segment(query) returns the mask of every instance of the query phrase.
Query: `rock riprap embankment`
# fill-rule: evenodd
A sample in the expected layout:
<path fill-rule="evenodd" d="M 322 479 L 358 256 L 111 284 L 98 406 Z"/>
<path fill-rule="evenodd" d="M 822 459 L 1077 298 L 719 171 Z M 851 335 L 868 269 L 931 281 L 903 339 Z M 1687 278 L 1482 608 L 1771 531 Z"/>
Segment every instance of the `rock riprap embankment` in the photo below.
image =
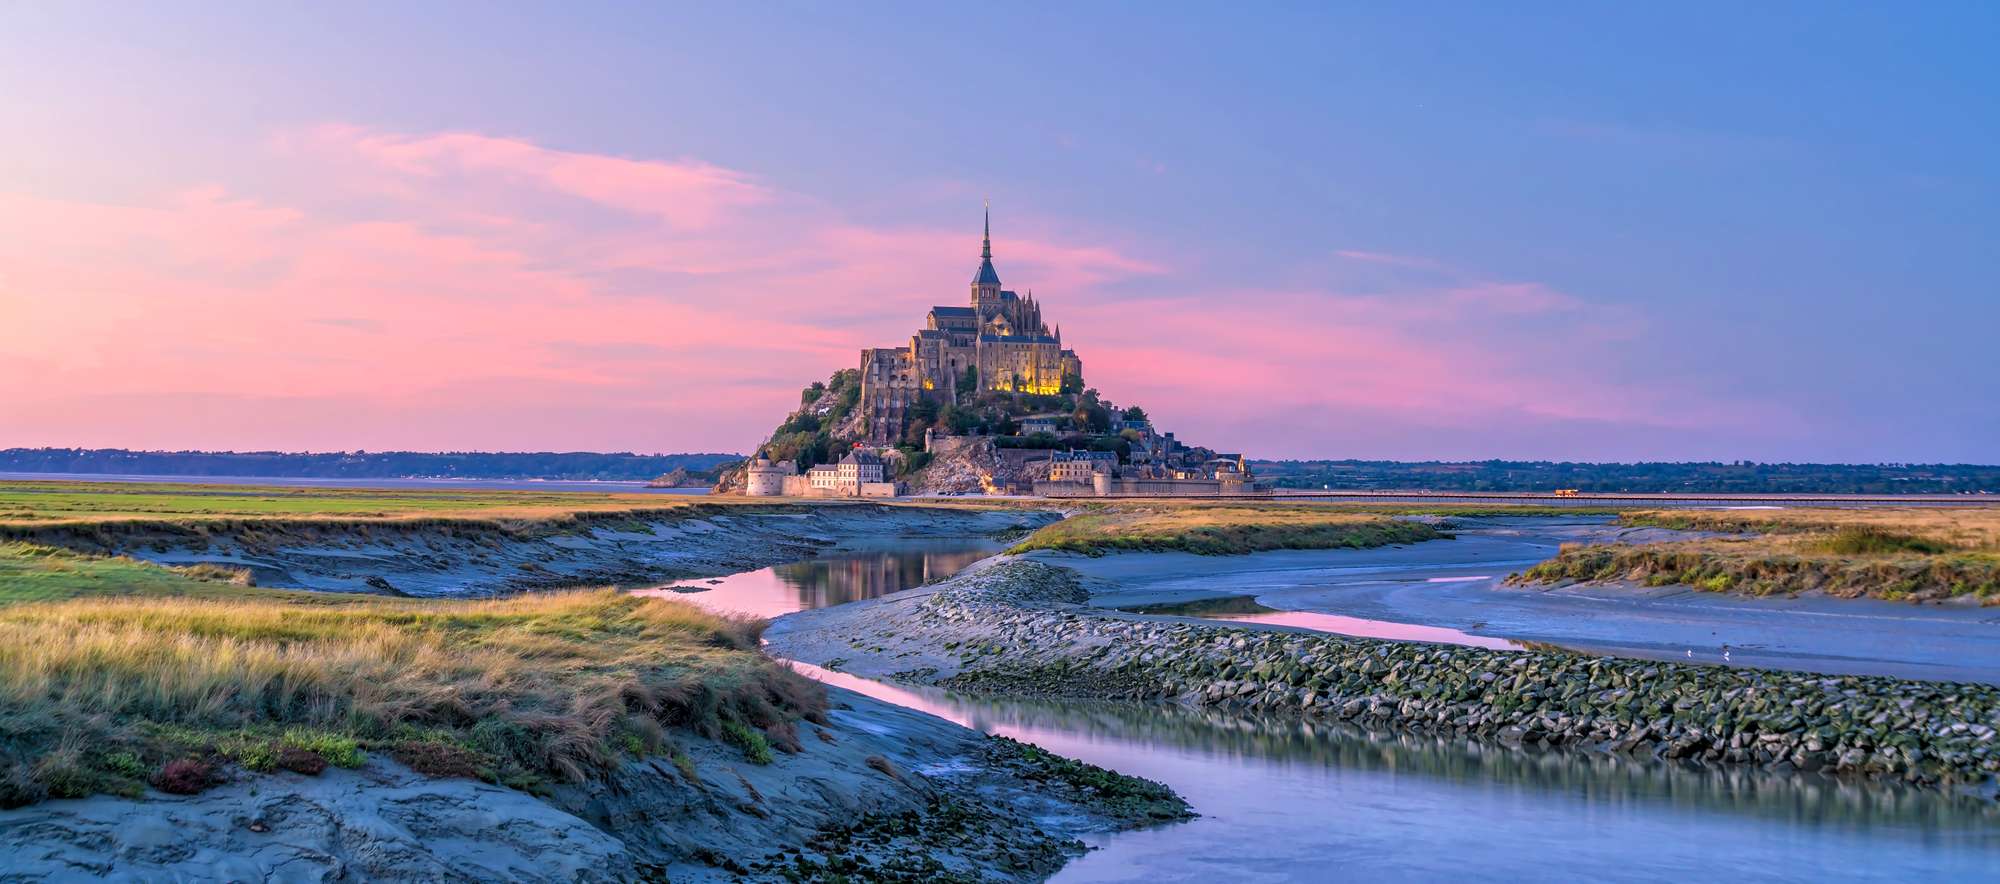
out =
<path fill-rule="evenodd" d="M 1987 686 L 1682 665 L 1538 650 L 1498 651 L 1140 618 L 1089 608 L 1073 571 L 1040 563 L 1002 559 L 947 582 L 925 597 L 867 611 L 869 629 L 848 643 L 856 652 L 932 662 L 898 675 L 969 691 L 1055 696 L 1173 700 L 1188 704 L 1288 712 L 1344 721 L 1506 743 L 1884 777 L 1959 788 L 1989 782 L 2000 767 L 2000 690 Z"/>

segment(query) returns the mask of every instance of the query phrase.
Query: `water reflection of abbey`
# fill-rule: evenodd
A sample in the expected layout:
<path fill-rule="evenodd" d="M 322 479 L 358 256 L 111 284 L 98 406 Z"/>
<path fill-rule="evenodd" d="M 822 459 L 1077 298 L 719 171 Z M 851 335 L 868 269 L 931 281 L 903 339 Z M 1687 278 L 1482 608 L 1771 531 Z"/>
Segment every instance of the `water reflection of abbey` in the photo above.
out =
<path fill-rule="evenodd" d="M 835 555 L 778 566 L 771 570 L 778 579 L 797 591 L 801 608 L 810 609 L 874 598 L 944 578 L 991 554 L 991 549 L 980 548 L 967 550 L 944 550 L 888 555 L 877 553 L 854 555 Z"/>

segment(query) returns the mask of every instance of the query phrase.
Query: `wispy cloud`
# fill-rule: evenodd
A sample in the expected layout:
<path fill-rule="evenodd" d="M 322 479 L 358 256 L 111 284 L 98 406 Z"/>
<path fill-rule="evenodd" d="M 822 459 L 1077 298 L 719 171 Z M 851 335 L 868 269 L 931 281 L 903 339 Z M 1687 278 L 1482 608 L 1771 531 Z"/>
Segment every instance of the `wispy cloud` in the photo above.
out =
<path fill-rule="evenodd" d="M 0 301 L 11 321 L 0 326 L 0 352 L 37 370 L 0 376 L 0 428 L 12 442 L 241 447 L 534 446 L 635 447 L 746 448 L 797 398 L 793 387 L 854 363 L 858 347 L 904 339 L 927 302 L 954 301 L 977 245 L 976 231 L 858 225 L 809 198 L 712 163 L 605 156 L 468 133 L 409 135 L 324 125 L 274 138 L 269 147 L 291 166 L 287 203 L 215 183 L 125 204 L 0 194 Z M 1161 269 L 1103 244 L 1023 238 L 1008 242 L 1010 269 L 1061 288 L 1081 288 Z M 548 414 L 576 415 L 584 424 L 556 426 Z M 744 381 L 775 376 L 794 378 L 784 386 Z"/>

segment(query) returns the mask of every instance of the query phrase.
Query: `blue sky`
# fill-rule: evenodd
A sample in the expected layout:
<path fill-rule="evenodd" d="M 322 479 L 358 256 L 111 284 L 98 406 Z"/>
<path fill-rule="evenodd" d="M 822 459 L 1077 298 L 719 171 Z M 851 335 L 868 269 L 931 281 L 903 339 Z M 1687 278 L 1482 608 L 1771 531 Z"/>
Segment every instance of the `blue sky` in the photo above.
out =
<path fill-rule="evenodd" d="M 2000 380 L 1992 345 L 2000 320 L 2000 66 L 1991 51 L 2000 5 L 1916 4 L 1278 6 L 1089 4 L 937 9 L 934 5 L 242 5 L 18 4 L 0 10 L 0 117 L 17 136 L 0 148 L 0 194 L 13 194 L 19 260 L 52 254 L 125 255 L 133 240 L 91 242 L 86 213 L 59 243 L 20 216 L 41 211 L 186 210 L 188 191 L 291 214 L 259 244 L 277 264 L 312 265 L 300 225 L 334 241 L 358 223 L 470 237 L 431 187 L 448 178 L 497 213 L 561 229 L 543 238 L 479 242 L 581 286 L 565 322 L 524 314 L 490 330 L 542 358 L 504 372 L 441 367 L 482 362 L 476 349 L 413 374 L 401 399 L 320 382 L 307 362 L 267 389 L 184 364 L 279 358 L 224 335 L 171 349 L 108 345 L 126 331 L 97 324 L 138 272 L 67 288 L 84 268 L 47 265 L 0 277 L 0 304 L 40 304 L 41 333 L 0 334 L 0 356 L 39 382 L 7 393 L 27 405 L 0 429 L 27 444 L 378 447 L 749 448 L 803 384 L 909 332 L 927 305 L 962 298 L 982 196 L 994 198 L 998 264 L 1009 285 L 1035 288 L 1108 397 L 1142 403 L 1193 439 L 1278 456 L 1994 461 Z M 630 205 L 546 200 L 532 170 L 465 159 L 406 181 L 348 179 L 349 159 L 282 148 L 333 125 L 359 131 L 343 147 L 460 134 L 529 144 L 546 153 L 728 171 L 762 194 L 740 217 L 672 220 L 669 234 L 692 254 L 788 252 L 786 264 L 727 274 L 596 263 L 603 243 L 644 238 Z M 423 296 L 387 288 L 368 296 L 296 283 L 284 297 L 340 306 L 349 328 L 376 327 L 390 350 L 445 347 L 397 324 L 395 306 Z M 194 289 L 187 261 L 161 261 L 158 287 L 223 304 L 258 295 L 252 282 Z M 76 405 L 84 395 L 169 403 L 123 423 Z M 383 260 L 381 277 L 451 278 L 454 267 Z M 414 311 L 432 318 L 491 308 L 473 292 Z M 710 335 L 797 342 L 722 353 L 701 346 Z M 638 323 L 658 312 L 671 326 L 646 339 L 616 319 L 623 304 Z M 649 358 L 586 364 L 588 354 L 656 347 Z M 287 434 L 253 420 L 275 406 L 297 416 Z M 321 367 L 361 344 L 324 340 Z M 244 331 L 283 335 L 277 314 Z M 578 329 L 624 325 L 614 340 Z M 728 397 L 690 393 L 688 377 Z"/>

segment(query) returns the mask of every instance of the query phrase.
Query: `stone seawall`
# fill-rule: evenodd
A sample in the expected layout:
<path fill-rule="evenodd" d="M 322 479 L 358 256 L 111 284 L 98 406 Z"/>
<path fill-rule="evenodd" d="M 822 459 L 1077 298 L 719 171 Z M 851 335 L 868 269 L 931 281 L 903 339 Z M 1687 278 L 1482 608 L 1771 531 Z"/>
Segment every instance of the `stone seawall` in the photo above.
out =
<path fill-rule="evenodd" d="M 1131 617 L 1084 606 L 1086 595 L 1068 569 L 1004 558 L 943 584 L 922 600 L 867 611 L 866 633 L 847 644 L 878 657 L 928 660 L 934 664 L 897 675 L 968 691 L 1076 697 L 1179 701 L 1191 705 L 1293 713 L 1374 728 L 1395 728 L 1519 745 L 1558 747 L 1706 763 L 1751 765 L 1899 779 L 1919 784 L 1989 789 L 2000 764 L 2000 689 L 1986 686 L 1683 665 L 1535 650 L 1507 651 L 1364 639 Z"/>

